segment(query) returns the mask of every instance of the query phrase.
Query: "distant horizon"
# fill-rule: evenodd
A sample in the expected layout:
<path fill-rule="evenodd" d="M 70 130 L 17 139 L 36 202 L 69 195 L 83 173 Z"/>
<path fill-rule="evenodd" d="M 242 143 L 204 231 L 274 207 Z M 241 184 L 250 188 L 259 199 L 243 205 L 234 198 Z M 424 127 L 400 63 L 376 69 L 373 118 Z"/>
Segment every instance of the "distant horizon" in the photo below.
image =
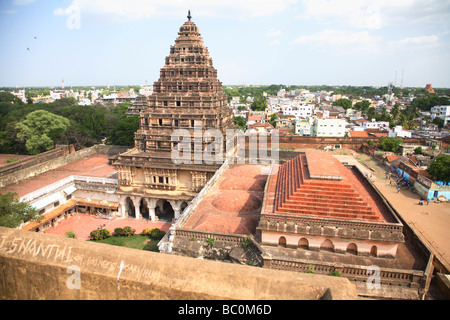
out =
<path fill-rule="evenodd" d="M 301 83 L 305 84 L 332 83 L 336 86 L 386 86 L 391 82 L 397 87 L 421 88 L 430 83 L 436 88 L 450 88 L 450 1 L 432 0 L 387 1 L 383 0 L 252 0 L 240 1 L 218 0 L 175 1 L 157 0 L 148 1 L 102 0 L 5 0 L 0 2 L 0 27 L 5 31 L 0 34 L 0 71 L 0 87 L 61 87 L 61 79 L 65 79 L 65 87 L 82 86 L 86 83 L 108 84 L 127 83 L 152 84 L 151 80 L 157 79 L 181 27 L 187 20 L 188 9 L 198 28 L 222 83 Z"/>
<path fill-rule="evenodd" d="M 314 87 L 318 86 L 339 87 L 367 87 L 380 88 L 389 86 L 387 85 L 350 85 L 344 84 L 340 85 L 330 84 L 312 84 L 308 85 L 304 84 L 293 84 L 275 83 L 270 84 L 222 84 L 223 87 L 240 86 L 256 86 L 260 87 L 264 86 L 279 85 L 290 87 L 296 86 L 297 87 Z M 7 89 L 13 89 L 17 90 L 28 89 L 41 88 L 58 89 L 62 89 L 61 85 L 57 86 L 45 85 L 43 86 L 19 86 L 21 87 L 13 86 L 0 86 L 0 90 Z M 84 87 L 103 88 L 108 86 L 108 84 L 104 85 L 65 85 L 63 90 L 67 90 L 69 88 L 79 88 Z M 109 89 L 114 89 L 114 87 L 120 87 L 153 86 L 153 81 L 152 84 L 143 85 L 139 84 L 119 84 L 109 85 Z M 416 89 L 425 89 L 425 86 L 403 86 L 402 89 L 407 89 L 411 88 Z M 450 87 L 436 87 L 431 84 L 433 89 L 450 89 Z M 400 86 L 392 86 L 395 88 L 400 88 Z"/>

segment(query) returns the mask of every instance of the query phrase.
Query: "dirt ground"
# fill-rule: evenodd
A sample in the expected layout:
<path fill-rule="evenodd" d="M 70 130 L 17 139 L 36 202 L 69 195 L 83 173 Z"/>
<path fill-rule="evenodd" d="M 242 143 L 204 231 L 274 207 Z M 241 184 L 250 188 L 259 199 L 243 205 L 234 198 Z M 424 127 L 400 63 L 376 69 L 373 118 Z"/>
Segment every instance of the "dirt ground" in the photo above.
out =
<path fill-rule="evenodd" d="M 341 161 L 357 165 L 362 171 L 372 175 L 371 180 L 394 207 L 401 216 L 415 231 L 441 261 L 445 264 L 447 268 L 450 268 L 450 203 L 435 203 L 431 201 L 427 204 L 419 205 L 420 196 L 403 188 L 397 193 L 396 179 L 392 179 L 392 185 L 389 184 L 389 180 L 386 179 L 386 167 L 371 156 L 350 151 L 343 150 L 332 154 Z"/>

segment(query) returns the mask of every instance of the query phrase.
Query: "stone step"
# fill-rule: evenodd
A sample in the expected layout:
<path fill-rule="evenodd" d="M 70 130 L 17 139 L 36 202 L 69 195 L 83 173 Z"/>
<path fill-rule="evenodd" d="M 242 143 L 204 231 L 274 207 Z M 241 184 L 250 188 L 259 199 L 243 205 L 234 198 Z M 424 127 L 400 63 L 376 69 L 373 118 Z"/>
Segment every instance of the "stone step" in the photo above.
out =
<path fill-rule="evenodd" d="M 278 211 L 275 213 L 282 214 L 295 214 L 308 215 L 324 217 L 333 218 L 359 219 L 377 221 L 379 220 L 379 217 L 375 215 L 367 215 L 365 214 L 361 215 L 349 213 L 332 213 L 320 211 L 314 211 L 300 210 L 296 212 L 290 212 Z"/>
<path fill-rule="evenodd" d="M 297 201 L 287 200 L 283 205 L 282 207 L 295 208 L 293 207 L 302 206 L 314 206 L 327 208 L 344 208 L 356 210 L 365 210 L 367 209 L 371 210 L 371 209 L 367 204 L 362 202 L 360 203 L 345 202 L 343 203 L 323 202 L 317 201 Z"/>
<path fill-rule="evenodd" d="M 358 209 L 342 208 L 344 207 L 339 208 L 335 208 L 319 206 L 311 205 L 298 205 L 294 206 L 284 205 L 278 209 L 279 212 L 294 213 L 296 212 L 301 213 L 302 211 L 323 212 L 327 214 L 340 213 L 348 214 L 365 215 L 370 215 L 374 214 L 373 210 L 368 207 L 364 209 Z"/>

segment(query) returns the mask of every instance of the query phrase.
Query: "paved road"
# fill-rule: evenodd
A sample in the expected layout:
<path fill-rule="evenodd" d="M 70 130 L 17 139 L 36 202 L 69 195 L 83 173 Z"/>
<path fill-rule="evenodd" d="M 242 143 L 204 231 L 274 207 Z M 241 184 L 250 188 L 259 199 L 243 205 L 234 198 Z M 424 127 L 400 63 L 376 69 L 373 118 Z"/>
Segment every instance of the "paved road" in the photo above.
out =
<path fill-rule="evenodd" d="M 450 203 L 438 203 L 430 202 L 429 204 L 419 205 L 420 196 L 402 188 L 398 194 L 395 181 L 394 179 L 391 186 L 385 176 L 386 170 L 377 160 L 370 156 L 358 154 L 356 156 L 350 155 L 336 155 L 335 157 L 341 161 L 358 166 L 362 172 L 366 172 L 372 175 L 371 180 L 375 185 L 383 194 L 407 223 L 412 227 L 421 238 L 449 269 L 450 267 Z M 363 163 L 376 171 L 372 171 L 362 164 Z"/>

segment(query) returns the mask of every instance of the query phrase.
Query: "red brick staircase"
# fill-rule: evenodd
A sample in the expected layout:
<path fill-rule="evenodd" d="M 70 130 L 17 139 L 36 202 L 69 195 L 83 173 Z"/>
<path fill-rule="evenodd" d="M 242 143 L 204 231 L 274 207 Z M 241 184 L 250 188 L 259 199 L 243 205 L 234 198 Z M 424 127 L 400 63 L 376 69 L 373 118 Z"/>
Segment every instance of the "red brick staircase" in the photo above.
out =
<path fill-rule="evenodd" d="M 351 184 L 347 179 L 337 180 L 332 180 L 310 179 L 307 164 L 306 155 L 301 155 L 279 166 L 275 188 L 273 197 L 269 197 L 269 203 L 273 203 L 273 212 L 280 214 L 294 214 L 321 216 L 333 218 L 358 219 L 376 221 L 380 219 L 378 214 L 370 207 L 365 199 L 359 194 L 355 190 Z"/>

